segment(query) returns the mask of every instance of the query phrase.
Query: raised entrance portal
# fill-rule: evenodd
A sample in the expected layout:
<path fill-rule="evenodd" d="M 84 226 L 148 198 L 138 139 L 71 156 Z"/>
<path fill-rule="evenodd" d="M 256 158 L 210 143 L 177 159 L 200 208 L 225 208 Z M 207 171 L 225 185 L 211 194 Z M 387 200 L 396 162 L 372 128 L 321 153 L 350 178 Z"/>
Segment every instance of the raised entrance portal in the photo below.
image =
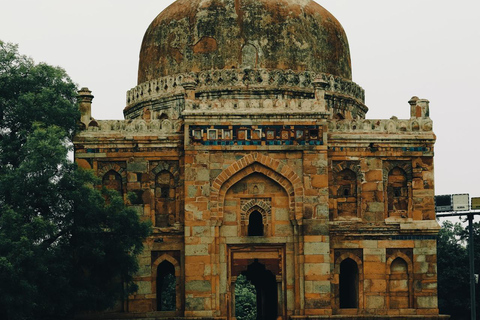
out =
<path fill-rule="evenodd" d="M 257 320 L 269 320 L 284 319 L 285 311 L 284 299 L 285 291 L 284 268 L 284 251 L 283 247 L 257 246 L 252 246 L 231 248 L 231 275 L 230 280 L 231 288 L 232 304 L 230 309 L 232 318 L 242 319 L 240 315 L 235 314 L 235 309 L 244 308 L 252 308 L 249 319 L 253 318 Z M 241 290 L 245 289 L 250 297 L 246 302 L 243 295 L 241 300 L 238 295 L 240 290 L 237 290 L 237 297 L 235 287 L 236 285 L 243 286 Z"/>

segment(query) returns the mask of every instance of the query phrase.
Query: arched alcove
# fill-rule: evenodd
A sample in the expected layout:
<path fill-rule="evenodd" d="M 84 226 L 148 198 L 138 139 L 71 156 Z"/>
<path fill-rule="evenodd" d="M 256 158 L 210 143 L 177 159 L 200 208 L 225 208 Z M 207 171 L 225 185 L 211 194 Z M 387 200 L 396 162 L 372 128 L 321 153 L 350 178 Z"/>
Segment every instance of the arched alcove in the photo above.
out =
<path fill-rule="evenodd" d="M 339 288 L 340 308 L 358 308 L 359 286 L 359 273 L 357 264 L 353 259 L 347 258 L 341 262 L 340 267 Z"/>
<path fill-rule="evenodd" d="M 356 217 L 358 208 L 357 207 L 357 175 L 350 169 L 346 168 L 340 172 L 334 174 L 334 185 L 337 189 L 336 195 L 337 205 L 337 212 L 338 216 L 351 216 Z"/>
<path fill-rule="evenodd" d="M 397 257 L 391 262 L 389 271 L 388 280 L 389 304 L 389 309 L 403 309 L 411 307 L 410 303 L 411 287 L 411 280 L 409 272 L 409 266 L 407 262 L 402 257 Z"/>
<path fill-rule="evenodd" d="M 173 174 L 170 171 L 164 170 L 155 175 L 155 226 L 160 227 L 169 227 L 169 215 L 175 215 L 176 211 L 176 205 L 175 200 L 176 194 L 175 183 Z"/>
<path fill-rule="evenodd" d="M 363 181 L 365 181 L 364 174 L 360 168 L 360 163 L 357 161 L 332 161 L 331 170 L 329 176 L 330 211 L 332 219 L 340 219 L 345 220 L 361 218 L 362 216 L 361 203 L 361 186 Z"/>
<path fill-rule="evenodd" d="M 387 189 L 388 209 L 389 215 L 406 215 L 408 211 L 408 180 L 406 172 L 402 169 L 398 167 L 394 167 L 388 174 Z"/>
<path fill-rule="evenodd" d="M 120 193 L 121 194 L 123 194 L 122 178 L 120 174 L 119 173 L 112 169 L 105 173 L 102 178 L 102 185 L 106 188 L 110 190 L 114 190 Z"/>
<path fill-rule="evenodd" d="M 163 262 L 158 265 L 157 270 L 156 285 L 156 289 L 157 311 L 176 311 L 176 294 L 177 280 L 175 274 L 175 267 L 168 261 L 164 260 Z"/>
<path fill-rule="evenodd" d="M 301 180 L 293 169 L 278 160 L 262 154 L 256 153 L 248 155 L 232 164 L 220 174 L 217 177 L 212 183 L 211 197 L 212 201 L 212 217 L 223 218 L 225 208 L 224 207 L 226 193 L 236 183 L 246 177 L 254 173 L 261 173 L 273 180 L 283 187 L 289 197 L 288 201 L 290 210 L 291 219 L 299 221 L 303 220 L 303 208 L 302 203 L 304 188 Z"/>
<path fill-rule="evenodd" d="M 293 234 L 291 219 L 292 218 L 289 200 L 289 196 L 283 186 L 262 173 L 254 172 L 234 184 L 227 190 L 224 200 L 224 212 L 222 228 L 220 230 L 221 235 L 227 237 L 283 236 L 287 237 Z"/>

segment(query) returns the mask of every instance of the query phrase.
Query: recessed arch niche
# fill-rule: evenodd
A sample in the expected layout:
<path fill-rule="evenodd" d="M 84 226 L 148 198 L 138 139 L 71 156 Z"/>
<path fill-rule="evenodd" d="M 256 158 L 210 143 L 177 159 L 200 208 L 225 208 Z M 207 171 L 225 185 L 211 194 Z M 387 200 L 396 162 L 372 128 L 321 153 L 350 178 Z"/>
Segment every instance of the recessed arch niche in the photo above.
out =
<path fill-rule="evenodd" d="M 221 235 L 228 237 L 252 237 L 260 236 L 264 237 L 277 236 L 285 237 L 292 235 L 291 212 L 289 202 L 289 196 L 284 187 L 261 172 L 253 172 L 233 184 L 225 193 L 224 202 L 224 214 Z"/>
<path fill-rule="evenodd" d="M 290 220 L 295 221 L 295 224 L 301 223 L 303 216 L 303 187 L 302 180 L 293 169 L 280 161 L 259 153 L 254 153 L 248 155 L 232 164 L 221 173 L 217 177 L 212 183 L 211 194 L 211 218 L 217 221 L 222 221 L 223 219 L 225 194 L 235 183 L 247 176 L 255 172 L 261 173 L 280 184 L 286 191 L 289 197 Z"/>

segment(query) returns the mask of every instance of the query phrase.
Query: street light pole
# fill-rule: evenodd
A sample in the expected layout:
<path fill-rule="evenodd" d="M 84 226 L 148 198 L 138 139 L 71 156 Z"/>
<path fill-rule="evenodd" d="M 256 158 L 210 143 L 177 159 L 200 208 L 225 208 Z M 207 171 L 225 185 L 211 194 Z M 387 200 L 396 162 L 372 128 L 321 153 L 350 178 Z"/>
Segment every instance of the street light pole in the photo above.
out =
<path fill-rule="evenodd" d="M 473 221 L 474 213 L 468 211 L 469 233 L 469 257 L 470 279 L 470 285 L 471 307 L 471 319 L 476 320 L 476 302 L 475 296 L 476 298 L 475 288 L 476 280 L 475 282 L 474 263 L 474 242 L 473 225 Z"/>

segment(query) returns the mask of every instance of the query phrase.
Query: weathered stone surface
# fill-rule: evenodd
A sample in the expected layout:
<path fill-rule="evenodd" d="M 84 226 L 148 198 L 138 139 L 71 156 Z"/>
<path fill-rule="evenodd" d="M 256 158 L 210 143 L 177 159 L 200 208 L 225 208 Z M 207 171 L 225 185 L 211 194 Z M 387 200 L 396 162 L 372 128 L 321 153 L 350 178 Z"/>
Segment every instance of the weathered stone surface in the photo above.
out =
<path fill-rule="evenodd" d="M 304 246 L 304 254 L 309 255 L 319 255 L 328 254 L 329 252 L 330 247 L 329 243 L 324 243 L 312 242 L 310 243 L 305 243 Z"/>
<path fill-rule="evenodd" d="M 186 291 L 195 292 L 207 292 L 211 291 L 211 284 L 209 281 L 191 280 L 193 281 L 188 281 L 185 286 Z"/>
<path fill-rule="evenodd" d="M 187 245 L 185 248 L 185 253 L 186 255 L 195 256 L 208 255 L 208 245 L 206 244 L 199 244 L 197 245 Z"/>
<path fill-rule="evenodd" d="M 129 172 L 136 173 L 138 172 L 143 173 L 147 173 L 148 171 L 148 161 L 144 160 L 136 159 L 132 162 L 127 163 L 127 171 Z"/>
<path fill-rule="evenodd" d="M 248 67 L 252 69 L 262 67 L 270 69 L 301 70 L 319 71 L 340 76 L 347 79 L 351 78 L 350 55 L 346 36 L 340 24 L 329 12 L 313 1 L 296 2 L 291 0 L 285 1 L 281 7 L 277 6 L 274 1 L 268 0 L 239 2 L 231 0 L 217 2 L 215 10 L 208 6 L 201 5 L 199 0 L 179 0 L 161 13 L 152 23 L 145 34 L 140 55 L 139 83 L 171 74 L 201 70 Z M 291 37 L 277 37 L 287 32 L 291 33 Z"/>
<path fill-rule="evenodd" d="M 127 93 L 126 120 L 91 120 L 91 91 L 82 89 L 82 120 L 86 130 L 79 130 L 74 140 L 76 162 L 95 171 L 105 187 L 118 191 L 126 201 L 129 191 L 140 196 L 129 204 L 143 219 L 152 222 L 153 230 L 139 259 L 140 270 L 134 279 L 140 289 L 127 300 L 131 318 L 174 317 L 230 319 L 235 308 L 234 286 L 240 273 L 269 283 L 256 283 L 263 296 L 278 297 L 265 308 L 278 311 L 277 319 L 380 318 L 438 319 L 435 236 L 439 229 L 434 210 L 433 134 L 428 101 L 414 98 L 409 102 L 411 119 L 367 119 L 363 89 L 351 81 L 348 46 L 342 27 L 328 12 L 311 0 L 214 0 L 178 0 L 157 17 L 147 31 L 140 54 L 139 85 Z M 175 276 L 175 311 L 155 313 L 162 288 L 158 286 L 167 277 Z"/>

